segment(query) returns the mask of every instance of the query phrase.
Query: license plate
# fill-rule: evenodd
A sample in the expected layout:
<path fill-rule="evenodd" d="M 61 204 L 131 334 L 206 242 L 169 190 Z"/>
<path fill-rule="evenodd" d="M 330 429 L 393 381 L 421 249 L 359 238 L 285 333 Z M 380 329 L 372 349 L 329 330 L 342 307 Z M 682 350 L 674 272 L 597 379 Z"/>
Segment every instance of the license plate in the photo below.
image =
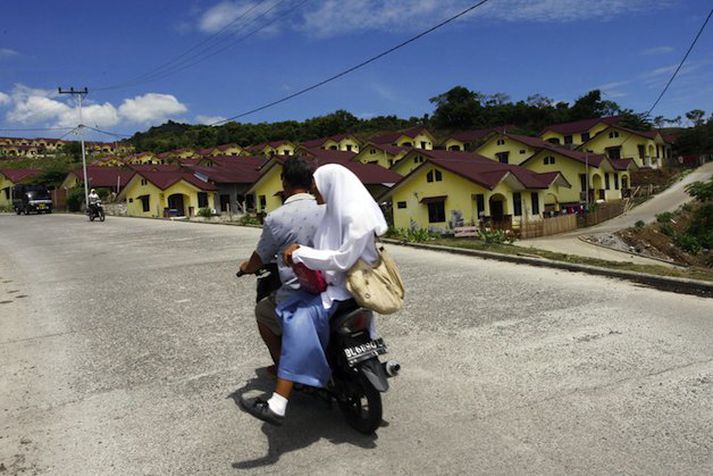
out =
<path fill-rule="evenodd" d="M 40 204 L 39 203 L 38 208 L 43 209 L 47 206 L 44 204 Z"/>
<path fill-rule="evenodd" d="M 348 363 L 351 367 L 362 361 L 387 353 L 387 348 L 381 337 L 377 339 L 355 346 L 345 348 L 344 351 Z"/>

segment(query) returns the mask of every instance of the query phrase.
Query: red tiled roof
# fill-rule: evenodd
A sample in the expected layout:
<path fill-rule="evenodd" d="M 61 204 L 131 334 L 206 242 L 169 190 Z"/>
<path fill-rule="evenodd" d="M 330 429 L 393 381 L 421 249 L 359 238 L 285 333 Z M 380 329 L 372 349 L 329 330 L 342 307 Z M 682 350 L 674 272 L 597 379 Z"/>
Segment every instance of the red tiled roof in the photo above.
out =
<path fill-rule="evenodd" d="M 420 133 L 424 131 L 430 133 L 424 126 L 416 126 L 405 130 L 393 132 L 388 132 L 380 134 L 370 139 L 370 141 L 376 144 L 391 144 L 395 142 L 399 137 L 406 136 L 412 138 L 416 137 Z"/>
<path fill-rule="evenodd" d="M 597 124 L 602 122 L 608 125 L 612 125 L 617 123 L 621 120 L 621 116 L 611 116 L 607 117 L 586 119 L 576 121 L 551 125 L 544 128 L 539 135 L 541 135 L 548 131 L 550 131 L 566 135 L 586 132 Z"/>
<path fill-rule="evenodd" d="M 87 173 L 90 187 L 116 188 L 118 181 L 121 188 L 124 187 L 137 172 L 127 167 L 113 167 L 87 166 Z M 71 172 L 81 180 L 83 179 L 83 173 L 82 169 L 78 169 Z"/>
<path fill-rule="evenodd" d="M 260 175 L 260 167 L 265 162 L 263 157 L 215 157 L 208 159 L 215 165 L 209 166 L 197 164 L 185 167 L 188 169 L 196 172 L 204 176 L 214 183 L 232 183 L 251 184 L 257 181 Z"/>
<path fill-rule="evenodd" d="M 354 173 L 364 185 L 391 184 L 398 182 L 402 177 L 398 174 L 390 170 L 375 164 L 363 164 L 357 161 L 351 160 L 355 154 L 351 152 L 318 149 L 322 153 L 311 156 L 315 162 L 316 167 L 334 163 L 342 165 Z M 290 157 L 281 156 L 273 158 L 277 164 L 282 164 Z M 267 172 L 272 167 L 268 167 L 263 170 L 261 175 Z"/>
<path fill-rule="evenodd" d="M 635 161 L 632 159 L 609 159 L 609 161 L 612 165 L 615 170 L 620 170 L 624 171 L 628 169 L 632 164 L 638 168 Z"/>
<path fill-rule="evenodd" d="M 16 183 L 20 182 L 28 178 L 31 178 L 39 175 L 42 171 L 38 169 L 29 169 L 25 168 L 21 169 L 20 168 L 14 169 L 9 168 L 5 169 L 0 169 L 0 174 L 4 175 L 8 179 L 13 182 Z"/>
<path fill-rule="evenodd" d="M 499 127 L 494 127 L 483 129 L 461 131 L 457 131 L 452 134 L 447 138 L 457 140 L 463 142 L 470 142 L 479 140 L 484 138 L 490 134 L 494 132 L 507 132 L 507 130 L 515 128 L 515 125 L 507 125 Z"/>
<path fill-rule="evenodd" d="M 547 189 L 560 174 L 557 172 L 540 174 L 514 164 L 503 164 L 478 154 L 467 152 L 436 150 L 418 151 L 427 157 L 430 162 L 476 183 L 492 189 L 509 173 L 513 175 L 528 189 Z"/>
<path fill-rule="evenodd" d="M 205 191 L 214 191 L 218 189 L 212 184 L 199 179 L 192 172 L 178 169 L 170 170 L 162 169 L 164 170 L 147 170 L 137 171 L 137 175 L 142 176 L 162 190 L 164 190 L 181 180 L 185 181 L 199 189 Z"/>
<path fill-rule="evenodd" d="M 337 134 L 330 136 L 320 138 L 306 141 L 302 142 L 302 146 L 309 148 L 321 147 L 326 141 L 332 140 L 338 142 L 348 137 L 352 137 L 352 134 L 348 133 L 340 133 L 342 134 Z"/>

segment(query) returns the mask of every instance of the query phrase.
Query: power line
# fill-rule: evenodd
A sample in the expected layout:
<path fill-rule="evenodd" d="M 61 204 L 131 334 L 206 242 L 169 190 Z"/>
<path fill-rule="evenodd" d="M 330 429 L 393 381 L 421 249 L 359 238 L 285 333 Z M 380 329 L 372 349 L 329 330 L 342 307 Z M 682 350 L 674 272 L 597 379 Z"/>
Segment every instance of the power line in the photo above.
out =
<path fill-rule="evenodd" d="M 74 129 L 70 127 L 55 127 L 51 128 L 0 128 L 0 132 L 31 132 L 52 131 L 64 131 Z"/>
<path fill-rule="evenodd" d="M 667 83 L 656 100 L 648 111 L 645 116 L 649 117 L 651 113 L 657 105 L 662 98 L 677 75 L 687 59 L 697 42 L 703 32 L 713 13 L 713 9 L 711 9 L 703 24 L 699 30 L 693 41 L 689 47 L 683 58 Z"/>
<path fill-rule="evenodd" d="M 144 79 L 127 82 L 120 86 L 109 88 L 101 88 L 101 90 L 126 88 L 160 80 L 194 66 L 205 61 L 230 48 L 242 42 L 276 22 L 282 17 L 289 15 L 304 4 L 308 0 L 302 0 L 281 14 L 268 21 L 242 36 L 213 51 L 209 51 L 219 46 L 220 41 L 201 50 L 178 62 L 162 71 L 157 71 L 153 73 L 144 75 Z M 243 27 L 256 23 L 267 16 L 287 0 L 278 0 L 259 15 L 247 22 Z"/>
<path fill-rule="evenodd" d="M 182 53 L 143 74 L 123 82 L 112 85 L 92 89 L 100 91 L 105 90 L 119 89 L 125 86 L 141 80 L 154 74 L 162 69 L 166 68 L 178 60 L 184 57 L 201 46 L 211 42 L 233 27 L 237 23 L 267 0 L 259 0 L 258 2 L 230 22 L 217 32 L 204 39 Z M 211 45 L 202 51 L 206 51 L 216 45 Z M 214 44 L 219 44 L 220 40 Z"/>
<path fill-rule="evenodd" d="M 360 63 L 312 85 L 304 88 L 296 92 L 264 105 L 213 123 L 207 125 L 212 126 L 226 123 L 245 116 L 261 111 L 282 103 L 311 91 L 361 68 L 413 42 L 446 25 L 465 15 L 488 2 L 490 0 L 481 0 L 481 1 L 467 8 L 432 27 L 384 51 Z"/>
<path fill-rule="evenodd" d="M 116 133 L 108 131 L 85 125 L 80 126 L 99 133 L 119 138 L 128 138 L 132 137 L 132 135 L 120 133 Z"/>

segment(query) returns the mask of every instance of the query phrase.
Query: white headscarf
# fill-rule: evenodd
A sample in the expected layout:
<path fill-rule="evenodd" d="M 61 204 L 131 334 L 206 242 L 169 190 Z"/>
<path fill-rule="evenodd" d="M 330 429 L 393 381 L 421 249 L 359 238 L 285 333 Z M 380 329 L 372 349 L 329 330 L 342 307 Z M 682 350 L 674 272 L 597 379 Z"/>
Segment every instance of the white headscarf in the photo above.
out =
<path fill-rule="evenodd" d="M 389 229 L 384 216 L 378 205 L 356 175 L 342 165 L 336 164 L 328 164 L 318 168 L 314 174 L 315 183 L 326 204 L 326 212 L 318 229 L 315 236 L 315 248 L 322 249 L 336 250 L 370 233 L 383 234 Z"/>

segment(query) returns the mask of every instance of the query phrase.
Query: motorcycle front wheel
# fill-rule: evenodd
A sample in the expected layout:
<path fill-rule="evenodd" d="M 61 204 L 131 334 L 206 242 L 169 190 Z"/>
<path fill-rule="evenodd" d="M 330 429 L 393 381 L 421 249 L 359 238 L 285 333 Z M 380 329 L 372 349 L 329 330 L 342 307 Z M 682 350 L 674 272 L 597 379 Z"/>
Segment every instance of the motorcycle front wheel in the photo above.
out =
<path fill-rule="evenodd" d="M 366 378 L 360 375 L 358 380 L 349 388 L 345 389 L 345 394 L 338 401 L 339 406 L 348 424 L 358 431 L 365 434 L 373 434 L 380 425 L 382 420 L 382 406 L 381 395 Z"/>
<path fill-rule="evenodd" d="M 104 222 L 105 220 L 105 214 L 102 212 L 100 212 L 99 217 L 101 222 Z"/>
<path fill-rule="evenodd" d="M 89 214 L 89 218 L 91 222 L 93 222 L 95 218 L 95 215 L 94 214 L 90 212 Z"/>

